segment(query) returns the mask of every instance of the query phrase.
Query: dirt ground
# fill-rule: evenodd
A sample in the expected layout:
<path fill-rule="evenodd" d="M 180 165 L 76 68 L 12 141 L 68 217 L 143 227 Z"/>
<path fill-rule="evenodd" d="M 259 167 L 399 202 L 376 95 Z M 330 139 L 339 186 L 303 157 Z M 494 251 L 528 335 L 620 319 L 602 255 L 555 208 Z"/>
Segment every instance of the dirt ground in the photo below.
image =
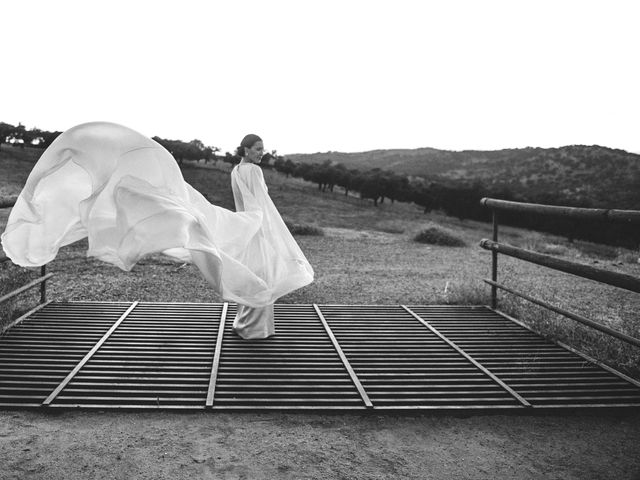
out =
<path fill-rule="evenodd" d="M 266 413 L 262 414 L 178 413 L 164 412 L 0 410 L 0 480 L 11 479 L 176 479 L 485 479 L 640 480 L 640 411 L 617 413 L 595 411 L 588 413 L 562 412 L 532 416 L 510 415 L 383 415 Z M 289 295 L 289 303 L 475 303 L 475 286 L 468 279 L 480 280 L 490 269 L 490 255 L 476 246 L 480 238 L 490 236 L 490 226 L 424 215 L 401 204 L 371 207 L 361 201 L 337 195 L 331 200 L 311 187 L 267 173 L 270 190 L 281 209 L 292 221 L 325 227 L 324 237 L 299 237 L 301 245 L 317 272 L 315 284 Z M 51 298 L 77 300 L 215 301 L 201 279 L 187 269 L 163 262 L 142 261 L 130 274 L 108 269 L 84 258 L 84 249 L 76 246 L 63 251 L 51 268 L 57 274 L 50 287 Z M 465 248 L 448 248 L 417 244 L 410 240 L 414 223 L 420 229 L 428 219 L 452 229 L 470 244 Z M 627 305 L 634 323 L 637 310 L 631 300 L 606 295 L 607 302 L 584 302 L 600 298 L 574 281 L 569 294 L 591 311 L 603 304 Z M 550 276 L 505 269 L 506 261 L 501 261 L 501 278 L 525 278 L 530 285 L 542 285 L 555 292 Z M 531 231 L 511 236 L 515 240 L 531 242 Z M 227 178 L 218 179 L 227 192 L 226 205 L 232 205 Z M 461 292 L 456 300 L 445 296 L 448 287 Z M 637 274 L 635 263 L 622 265 L 626 273 Z M 540 245 L 553 244 L 547 237 L 540 237 Z M 208 191 L 217 192 L 208 177 Z"/>
<path fill-rule="evenodd" d="M 266 414 L 87 411 L 6 411 L 0 411 L 0 479 L 7 479 L 274 479 L 577 479 L 640 479 L 640 412 L 571 412 L 530 416 L 506 415 L 379 415 L 270 413 Z"/>

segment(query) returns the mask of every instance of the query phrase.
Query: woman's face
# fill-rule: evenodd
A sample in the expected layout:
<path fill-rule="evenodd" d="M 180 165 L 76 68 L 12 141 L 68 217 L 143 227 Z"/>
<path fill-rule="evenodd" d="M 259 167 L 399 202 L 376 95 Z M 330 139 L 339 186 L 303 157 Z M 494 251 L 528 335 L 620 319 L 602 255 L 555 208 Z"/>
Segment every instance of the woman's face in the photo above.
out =
<path fill-rule="evenodd" d="M 263 141 L 258 141 L 251 147 L 245 149 L 246 153 L 246 160 L 252 163 L 260 163 L 263 155 L 264 150 Z"/>

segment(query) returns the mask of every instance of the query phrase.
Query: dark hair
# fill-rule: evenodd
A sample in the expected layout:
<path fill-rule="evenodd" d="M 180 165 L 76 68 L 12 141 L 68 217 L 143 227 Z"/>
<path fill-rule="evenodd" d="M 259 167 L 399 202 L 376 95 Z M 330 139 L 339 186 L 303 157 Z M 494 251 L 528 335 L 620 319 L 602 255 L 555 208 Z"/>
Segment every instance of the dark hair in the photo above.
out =
<path fill-rule="evenodd" d="M 246 154 L 245 148 L 250 148 L 257 142 L 263 140 L 257 135 L 253 134 L 249 134 L 244 137 L 239 146 L 236 150 L 236 154 L 241 157 L 244 157 Z"/>

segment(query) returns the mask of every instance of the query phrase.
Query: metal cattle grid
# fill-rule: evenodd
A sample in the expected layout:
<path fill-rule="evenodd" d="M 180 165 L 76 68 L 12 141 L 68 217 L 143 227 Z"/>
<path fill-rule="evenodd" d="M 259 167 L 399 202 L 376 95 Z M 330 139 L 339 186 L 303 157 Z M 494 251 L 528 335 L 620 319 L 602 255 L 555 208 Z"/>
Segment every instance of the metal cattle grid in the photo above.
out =
<path fill-rule="evenodd" d="M 0 337 L 0 407 L 175 409 L 207 409 L 216 411 L 315 410 L 376 411 L 496 411 L 529 412 L 542 409 L 640 406 L 640 383 L 568 348 L 541 338 L 514 320 L 486 307 L 457 306 L 307 305 L 276 304 L 276 336 L 264 340 L 244 341 L 232 332 L 235 304 L 218 304 L 65 302 L 51 303 Z"/>

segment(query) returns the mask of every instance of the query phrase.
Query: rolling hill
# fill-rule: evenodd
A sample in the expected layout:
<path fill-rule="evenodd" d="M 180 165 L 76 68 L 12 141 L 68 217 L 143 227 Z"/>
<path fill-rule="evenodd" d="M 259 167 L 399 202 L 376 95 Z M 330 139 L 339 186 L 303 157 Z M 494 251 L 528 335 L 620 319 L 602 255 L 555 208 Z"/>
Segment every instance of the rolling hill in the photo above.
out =
<path fill-rule="evenodd" d="M 577 205 L 610 208 L 640 209 L 640 155 L 600 146 L 571 145 L 558 148 L 535 148 L 509 149 L 493 151 L 450 151 L 428 148 L 412 149 L 379 150 L 357 153 L 328 152 L 324 153 L 287 155 L 288 159 L 298 162 L 311 163 L 334 162 L 344 164 L 348 169 L 368 170 L 377 168 L 400 174 L 432 180 L 465 183 L 479 183 L 493 191 L 507 189 L 520 199 L 528 201 L 565 203 Z"/>

